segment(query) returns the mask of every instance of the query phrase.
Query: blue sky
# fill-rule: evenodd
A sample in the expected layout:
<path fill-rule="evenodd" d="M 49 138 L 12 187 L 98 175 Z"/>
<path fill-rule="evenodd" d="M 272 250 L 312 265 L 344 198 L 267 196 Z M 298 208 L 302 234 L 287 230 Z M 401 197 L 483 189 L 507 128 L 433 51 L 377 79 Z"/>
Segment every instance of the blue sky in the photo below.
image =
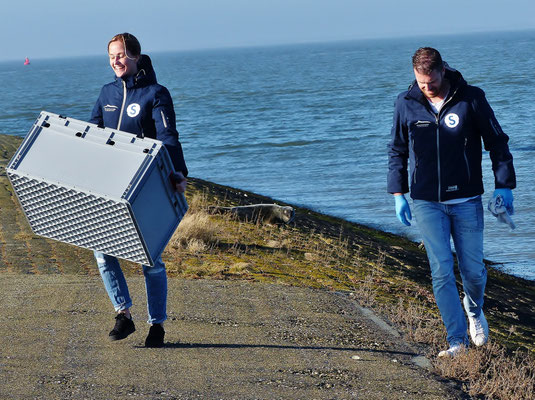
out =
<path fill-rule="evenodd" d="M 447 2 L 436 2 L 409 0 L 154 0 L 109 1 L 93 0 L 80 2 L 71 0 L 7 0 L 2 6 L 0 30 L 1 44 L 0 61 L 22 59 L 26 56 L 33 58 L 50 58 L 102 54 L 110 37 L 117 33 L 127 31 L 139 37 L 144 52 L 298 43 L 404 36 L 418 36 L 472 32 L 535 29 L 535 0 L 451 0 Z"/>

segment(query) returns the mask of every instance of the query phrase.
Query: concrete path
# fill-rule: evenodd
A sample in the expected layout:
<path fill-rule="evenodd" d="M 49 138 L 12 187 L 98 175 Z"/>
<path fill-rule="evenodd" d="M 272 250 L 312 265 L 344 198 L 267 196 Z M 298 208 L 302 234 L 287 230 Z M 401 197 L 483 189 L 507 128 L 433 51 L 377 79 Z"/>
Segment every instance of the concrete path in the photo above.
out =
<path fill-rule="evenodd" d="M 391 328 L 383 329 L 367 315 L 347 296 L 331 292 L 267 284 L 227 281 L 170 279 L 166 347 L 159 349 L 145 349 L 143 343 L 147 332 L 144 285 L 141 276 L 128 279 L 134 303 L 133 311 L 137 332 L 121 342 L 108 342 L 107 335 L 114 322 L 114 314 L 99 277 L 72 275 L 30 275 L 1 273 L 0 281 L 0 399 L 260 399 L 419 399 L 458 399 L 464 397 L 452 384 L 438 379 L 410 361 L 417 355 Z"/>

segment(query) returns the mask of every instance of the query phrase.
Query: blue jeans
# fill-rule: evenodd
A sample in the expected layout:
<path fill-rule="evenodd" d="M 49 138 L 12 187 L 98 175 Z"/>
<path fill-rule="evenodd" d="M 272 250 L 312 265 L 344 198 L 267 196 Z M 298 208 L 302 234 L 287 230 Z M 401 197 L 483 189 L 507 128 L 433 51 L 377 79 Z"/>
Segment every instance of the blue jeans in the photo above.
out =
<path fill-rule="evenodd" d="M 461 343 L 468 345 L 467 327 L 466 318 L 461 305 L 454 272 L 454 261 L 451 249 L 450 236 L 453 240 L 457 257 L 464 293 L 463 305 L 468 317 L 478 317 L 482 310 L 487 273 L 483 260 L 483 209 L 480 197 L 458 204 L 445 204 L 420 200 L 414 200 L 414 214 L 423 239 L 430 265 L 435 299 L 447 331 L 447 340 L 450 345 Z"/>
<path fill-rule="evenodd" d="M 167 319 L 166 311 L 167 295 L 167 276 L 165 266 L 160 256 L 153 267 L 142 265 L 145 283 L 147 297 L 148 323 L 154 324 L 161 323 Z M 132 307 L 132 302 L 124 275 L 117 258 L 95 251 L 94 254 L 105 288 L 116 311 L 123 310 Z"/>

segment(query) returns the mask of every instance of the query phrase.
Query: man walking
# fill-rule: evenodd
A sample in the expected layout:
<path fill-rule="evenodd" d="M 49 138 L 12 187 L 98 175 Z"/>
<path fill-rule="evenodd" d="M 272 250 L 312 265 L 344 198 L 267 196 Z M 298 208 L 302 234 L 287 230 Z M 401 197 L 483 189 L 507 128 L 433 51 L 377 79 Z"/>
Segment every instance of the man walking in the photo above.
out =
<path fill-rule="evenodd" d="M 406 225 L 410 225 L 411 211 L 404 194 L 410 191 L 415 215 L 427 253 L 430 266 L 435 298 L 447 331 L 448 349 L 440 352 L 438 357 L 453 357 L 469 344 L 466 319 L 455 280 L 453 255 L 451 249 L 450 236 L 454 244 L 464 291 L 463 306 L 468 317 L 470 336 L 476 347 L 485 344 L 488 338 L 488 325 L 482 310 L 487 274 L 483 259 L 483 211 L 481 195 L 484 191 L 482 179 L 482 138 L 485 147 L 490 153 L 495 180 L 495 195 L 501 195 L 509 212 L 513 213 L 513 190 L 516 184 L 513 160 L 508 147 L 508 137 L 502 130 L 481 89 L 468 85 L 459 72 L 448 67 L 436 49 L 425 47 L 417 50 L 412 58 L 415 80 L 408 90 L 399 95 L 396 102 L 389 151 L 388 191 L 394 195 L 396 213 L 399 220 Z M 410 176 L 406 169 L 410 165 Z"/>

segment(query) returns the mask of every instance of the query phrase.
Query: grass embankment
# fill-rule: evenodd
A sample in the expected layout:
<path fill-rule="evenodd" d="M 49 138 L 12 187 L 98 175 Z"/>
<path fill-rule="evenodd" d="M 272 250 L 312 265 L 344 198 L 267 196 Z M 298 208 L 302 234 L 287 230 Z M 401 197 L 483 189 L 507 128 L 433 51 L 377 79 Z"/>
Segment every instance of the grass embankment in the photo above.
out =
<path fill-rule="evenodd" d="M 403 331 L 410 340 L 425 347 L 433 359 L 439 348 L 445 347 L 445 334 L 433 297 L 425 252 L 414 243 L 397 236 L 303 209 L 297 209 L 295 221 L 288 225 L 269 225 L 239 221 L 228 215 L 212 215 L 206 210 L 213 205 L 238 205 L 273 202 L 268 198 L 191 178 L 187 194 L 190 209 L 163 255 L 170 277 L 261 281 L 347 292 L 363 305 L 372 308 Z M 452 361 L 434 361 L 435 370 L 444 376 L 463 380 L 472 395 L 483 394 L 491 398 L 510 399 L 528 399 L 533 395 L 535 376 L 535 288 L 533 283 L 504 274 L 490 268 L 485 309 L 491 330 L 490 344 L 479 349 L 470 349 L 467 355 Z M 0 187 L 1 226 L 0 241 L 13 244 L 0 250 L 0 267 L 8 271 L 39 274 L 56 273 L 97 274 L 91 252 L 36 237 L 31 232 L 15 201 L 9 186 L 5 184 Z M 1 137 L 0 144 L 1 164 L 5 164 L 21 139 Z M 137 264 L 123 263 L 126 274 L 141 274 Z"/>

